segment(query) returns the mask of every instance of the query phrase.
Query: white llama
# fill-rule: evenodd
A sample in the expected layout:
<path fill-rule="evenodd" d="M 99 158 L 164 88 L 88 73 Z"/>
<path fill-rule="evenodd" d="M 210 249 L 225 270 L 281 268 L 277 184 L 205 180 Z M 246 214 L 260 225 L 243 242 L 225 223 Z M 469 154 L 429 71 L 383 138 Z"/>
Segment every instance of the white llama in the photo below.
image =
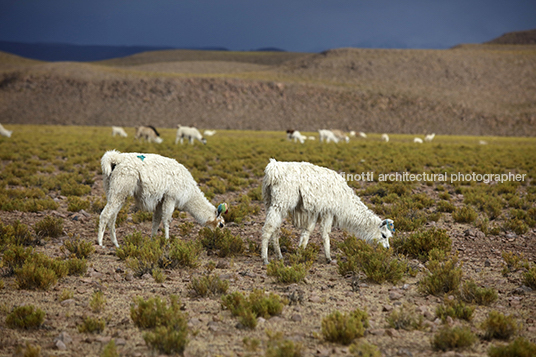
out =
<path fill-rule="evenodd" d="M 291 213 L 293 225 L 302 230 L 300 237 L 299 246 L 306 247 L 311 233 L 319 220 L 326 260 L 331 262 L 329 234 L 333 225 L 337 225 L 355 236 L 368 242 L 377 241 L 385 247 L 389 248 L 389 239 L 394 231 L 393 221 L 389 219 L 382 220 L 362 203 L 360 199 L 348 185 L 342 176 L 332 170 L 305 162 L 279 162 L 270 158 L 270 163 L 266 166 L 263 182 L 263 197 L 266 208 L 266 221 L 263 228 L 261 254 L 264 263 L 268 264 L 268 241 L 273 238 L 273 245 L 277 256 L 280 260 L 282 256 L 279 245 L 278 230 L 284 218 Z"/>
<path fill-rule="evenodd" d="M 163 220 L 165 237 L 169 239 L 169 226 L 172 219 L 172 215 L 175 208 L 188 212 L 201 224 L 213 227 L 224 227 L 224 220 L 221 214 L 228 209 L 226 204 L 221 204 L 217 209 L 207 200 L 189 171 L 182 165 L 173 159 L 154 154 L 122 153 L 112 150 L 105 153 L 101 160 L 101 164 L 103 176 L 103 184 L 107 199 L 107 203 L 100 216 L 98 235 L 98 244 L 102 247 L 104 231 L 108 225 L 113 244 L 118 247 L 115 231 L 115 221 L 118 213 L 129 196 L 134 196 L 136 204 L 140 209 L 153 212 L 152 229 L 152 236 L 156 235 L 161 222 Z"/>

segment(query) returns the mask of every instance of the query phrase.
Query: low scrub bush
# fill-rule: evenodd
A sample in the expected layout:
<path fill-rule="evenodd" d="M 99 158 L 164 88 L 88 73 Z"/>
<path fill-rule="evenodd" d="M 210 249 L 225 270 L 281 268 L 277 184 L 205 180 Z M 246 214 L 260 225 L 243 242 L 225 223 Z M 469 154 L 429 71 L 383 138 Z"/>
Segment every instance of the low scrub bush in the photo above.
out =
<path fill-rule="evenodd" d="M 338 311 L 335 311 L 323 318 L 321 323 L 322 329 L 322 334 L 326 341 L 348 345 L 356 338 L 364 336 L 365 327 L 363 325 L 362 321 L 351 313 L 342 313 Z"/>
<path fill-rule="evenodd" d="M 504 261 L 502 273 L 506 275 L 509 273 L 517 271 L 523 268 L 527 269 L 529 268 L 529 264 L 527 259 L 525 259 L 523 253 L 517 254 L 513 252 L 503 251 L 501 255 Z"/>
<path fill-rule="evenodd" d="M 104 331 L 106 324 L 105 320 L 102 318 L 96 318 L 88 316 L 87 316 L 83 318 L 83 321 L 77 328 L 80 333 L 100 333 Z"/>
<path fill-rule="evenodd" d="M 205 275 L 198 278 L 193 277 L 189 287 L 191 289 L 194 296 L 204 297 L 209 296 L 218 296 L 226 293 L 228 289 L 229 285 L 229 280 L 222 280 L 217 276 L 209 274 L 210 275 Z"/>
<path fill-rule="evenodd" d="M 88 200 L 75 196 L 69 196 L 67 199 L 68 206 L 67 210 L 70 212 L 78 212 L 82 210 L 88 210 L 90 207 L 90 203 Z"/>
<path fill-rule="evenodd" d="M 104 296 L 104 294 L 100 291 L 95 291 L 92 296 L 89 302 L 89 306 L 94 313 L 99 313 L 103 311 L 106 305 L 107 300 Z"/>
<path fill-rule="evenodd" d="M 23 306 L 15 307 L 12 312 L 8 314 L 5 321 L 7 326 L 11 328 L 17 328 L 29 330 L 39 328 L 43 324 L 45 316 L 46 315 L 44 311 L 31 305 L 25 305 Z"/>
<path fill-rule="evenodd" d="M 233 236 L 228 228 L 223 229 L 217 228 L 212 230 L 206 226 L 199 231 L 198 238 L 204 248 L 220 257 L 224 257 L 237 255 L 243 253 L 245 249 L 245 246 L 243 241 L 239 235 Z"/>
<path fill-rule="evenodd" d="M 4 226 L 0 221 L 0 245 L 4 250 L 6 246 L 12 245 L 31 246 L 36 244 L 37 242 L 31 233 L 27 225 L 23 224 L 17 219 L 13 224 Z"/>
<path fill-rule="evenodd" d="M 179 354 L 182 355 L 188 343 L 188 331 L 185 320 L 182 326 L 161 326 L 157 327 L 151 331 L 145 333 L 143 337 L 147 345 L 152 348 L 166 354 L 171 355 Z"/>
<path fill-rule="evenodd" d="M 442 328 L 439 332 L 435 334 L 432 340 L 432 345 L 434 349 L 439 350 L 445 351 L 455 349 L 461 349 L 469 347 L 475 343 L 478 338 L 471 332 L 470 328 L 457 326 L 455 327 L 449 327 L 447 326 Z"/>
<path fill-rule="evenodd" d="M 51 216 L 47 216 L 36 223 L 33 228 L 35 232 L 38 237 L 47 237 L 56 238 L 60 236 L 63 232 L 63 218 L 55 218 Z"/>
<path fill-rule="evenodd" d="M 391 328 L 408 330 L 422 329 L 423 319 L 422 315 L 418 315 L 415 311 L 414 307 L 406 304 L 405 305 L 393 310 L 387 318 L 387 323 Z"/>
<path fill-rule="evenodd" d="M 407 236 L 402 237 L 393 241 L 392 247 L 399 253 L 407 255 L 410 257 L 419 259 L 425 263 L 429 258 L 429 252 L 434 249 L 439 249 L 447 254 L 451 251 L 452 241 L 445 229 L 438 229 L 434 227 L 432 229 L 424 231 L 420 231 Z"/>
<path fill-rule="evenodd" d="M 484 288 L 480 287 L 471 279 L 463 283 L 460 289 L 459 295 L 462 300 L 469 303 L 475 303 L 479 305 L 489 306 L 498 299 L 498 294 L 496 290 L 492 288 Z"/>
<path fill-rule="evenodd" d="M 270 318 L 268 317 L 279 315 L 282 311 L 283 307 L 289 302 L 285 299 L 282 299 L 279 295 L 272 293 L 266 295 L 264 290 L 260 290 L 254 289 L 247 298 L 242 292 L 236 292 L 222 296 L 222 304 L 225 308 L 229 309 L 234 316 L 238 316 L 240 322 L 245 328 L 255 329 L 257 322 L 257 317 Z"/>
<path fill-rule="evenodd" d="M 377 283 L 381 283 L 388 281 L 394 284 L 398 283 L 403 278 L 405 273 L 409 269 L 405 259 L 393 255 L 393 250 L 384 248 L 383 246 L 376 244 L 371 244 L 351 236 L 345 239 L 342 243 L 338 245 L 344 255 L 344 259 L 339 259 L 338 262 L 339 273 L 344 276 L 349 273 L 356 274 L 361 271 L 371 280 Z"/>
<path fill-rule="evenodd" d="M 75 258 L 77 257 L 73 256 L 71 258 L 66 260 L 65 263 L 67 267 L 68 271 L 68 275 L 73 275 L 80 276 L 84 275 L 87 271 L 87 260 L 85 259 Z"/>
<path fill-rule="evenodd" d="M 266 352 L 264 357 L 301 357 L 303 353 L 302 350 L 303 348 L 301 344 L 283 338 L 283 333 L 280 332 L 274 333 L 267 331 L 268 339 Z"/>
<path fill-rule="evenodd" d="M 484 331 L 484 338 L 489 340 L 492 339 L 499 339 L 506 340 L 513 336 L 517 331 L 519 326 L 514 317 L 510 315 L 506 316 L 503 314 L 495 310 L 491 310 L 488 316 L 481 325 L 481 327 Z"/>
<path fill-rule="evenodd" d="M 523 284 L 533 289 L 534 290 L 536 290 L 536 266 L 532 266 L 527 272 L 523 273 Z"/>
<path fill-rule="evenodd" d="M 26 346 L 24 349 L 23 347 L 19 345 L 16 350 L 13 356 L 33 357 L 37 357 L 41 356 L 41 346 L 37 345 L 33 345 L 28 342 L 26 342 Z"/>
<path fill-rule="evenodd" d="M 436 307 L 436 316 L 445 322 L 449 316 L 456 319 L 462 319 L 471 322 L 475 308 L 467 305 L 463 302 L 455 299 L 451 300 L 446 298 L 443 304 Z"/>
<path fill-rule="evenodd" d="M 267 275 L 275 277 L 277 282 L 285 284 L 297 283 L 303 281 L 307 273 L 307 265 L 303 263 L 293 264 L 287 268 L 282 260 L 277 260 L 269 263 L 267 267 Z"/>
<path fill-rule="evenodd" d="M 458 257 L 453 255 L 450 259 L 443 261 L 432 259 L 426 264 L 428 271 L 424 277 L 419 282 L 419 289 L 422 293 L 435 295 L 438 296 L 458 291 L 461 280 L 463 274 L 461 266 L 458 266 Z"/>
<path fill-rule="evenodd" d="M 455 205 L 454 204 L 450 202 L 445 200 L 442 200 L 438 202 L 437 206 L 437 210 L 440 212 L 446 212 L 451 213 L 455 211 L 456 209 Z"/>
<path fill-rule="evenodd" d="M 140 210 L 132 214 L 132 222 L 135 224 L 137 224 L 148 221 L 152 221 L 153 215 L 153 213 Z"/>
<path fill-rule="evenodd" d="M 478 216 L 477 212 L 469 206 L 465 206 L 459 209 L 458 209 L 452 213 L 452 216 L 455 221 L 459 223 L 471 223 L 475 221 Z"/>
<path fill-rule="evenodd" d="M 118 357 L 120 356 L 117 350 L 116 344 L 114 339 L 111 340 L 105 345 L 100 356 L 101 357 Z"/>
<path fill-rule="evenodd" d="M 525 220 L 517 218 L 509 218 L 503 225 L 503 230 L 507 232 L 513 232 L 517 234 L 517 235 L 521 235 L 526 233 L 530 230 L 529 225 L 526 224 Z"/>
<path fill-rule="evenodd" d="M 136 232 L 124 238 L 124 243 L 121 247 L 116 249 L 116 253 L 119 259 L 123 260 L 127 260 L 128 267 L 132 269 L 135 276 L 140 277 L 146 274 L 157 275 L 160 269 L 174 269 L 180 267 L 197 267 L 202 248 L 200 243 L 196 241 L 185 241 L 172 236 L 168 240 L 161 236 L 152 238 L 141 234 L 141 232 Z"/>
<path fill-rule="evenodd" d="M 320 248 L 317 244 L 309 243 L 306 248 L 298 247 L 294 252 L 288 256 L 291 265 L 298 264 L 305 264 L 306 267 L 309 268 L 312 266 L 320 250 Z"/>
<path fill-rule="evenodd" d="M 489 357 L 529 357 L 536 356 L 536 344 L 532 343 L 524 337 L 518 337 L 512 342 L 506 345 L 491 346 L 488 351 Z"/>
<path fill-rule="evenodd" d="M 69 234 L 69 238 L 65 240 L 63 245 L 60 249 L 66 254 L 70 256 L 70 255 L 74 255 L 77 259 L 86 259 L 90 257 L 94 253 L 95 249 L 92 243 L 88 241 L 81 239 L 80 235 L 73 236 L 73 234 Z M 67 250 L 69 254 L 66 253 Z"/>
<path fill-rule="evenodd" d="M 349 351 L 352 356 L 361 357 L 381 357 L 382 355 L 380 349 L 375 345 L 371 344 L 366 341 L 363 340 L 350 345 Z"/>
<path fill-rule="evenodd" d="M 136 297 L 134 298 L 130 308 L 130 316 L 136 326 L 145 329 L 149 329 L 161 326 L 181 326 L 186 325 L 186 319 L 184 315 L 180 310 L 180 305 L 179 298 L 175 295 L 171 295 L 169 305 L 159 297 L 157 296 L 145 300 L 141 297 Z"/>

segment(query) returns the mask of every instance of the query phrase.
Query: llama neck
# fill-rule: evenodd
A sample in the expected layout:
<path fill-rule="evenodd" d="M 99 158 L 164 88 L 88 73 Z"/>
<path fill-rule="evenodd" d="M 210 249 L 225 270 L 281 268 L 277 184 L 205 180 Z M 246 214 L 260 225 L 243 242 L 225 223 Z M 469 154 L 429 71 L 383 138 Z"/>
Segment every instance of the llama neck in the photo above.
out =
<path fill-rule="evenodd" d="M 381 219 L 371 210 L 367 207 L 358 199 L 354 202 L 354 207 L 353 213 L 349 214 L 345 219 L 339 220 L 339 225 L 344 228 L 357 237 L 369 242 L 375 239 L 379 239 L 381 233 L 379 227 L 381 223 Z"/>
<path fill-rule="evenodd" d="M 184 210 L 191 214 L 198 223 L 204 225 L 208 222 L 216 219 L 216 209 L 206 198 L 200 189 L 198 188 L 184 207 Z"/>

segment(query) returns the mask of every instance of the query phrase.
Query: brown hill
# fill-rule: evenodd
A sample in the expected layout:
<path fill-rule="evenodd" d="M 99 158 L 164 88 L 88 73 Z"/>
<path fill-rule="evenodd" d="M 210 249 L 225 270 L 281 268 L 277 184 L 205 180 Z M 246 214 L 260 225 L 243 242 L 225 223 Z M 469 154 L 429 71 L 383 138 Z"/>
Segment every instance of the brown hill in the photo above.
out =
<path fill-rule="evenodd" d="M 178 50 L 149 52 L 118 59 L 89 63 L 52 63 L 31 61 L 6 54 L 0 54 L 0 123 L 13 123 L 135 126 L 150 123 L 158 127 L 175 127 L 179 124 L 208 128 L 269 130 L 284 130 L 291 127 L 306 131 L 324 128 L 337 128 L 370 132 L 494 135 L 536 135 L 536 46 L 463 45 L 449 50 L 399 50 L 339 49 L 317 54 L 274 52 L 223 52 Z"/>
<path fill-rule="evenodd" d="M 485 43 L 488 44 L 512 44 L 516 45 L 523 44 L 536 44 L 536 29 L 531 30 L 523 31 L 505 33 L 499 37 Z"/>

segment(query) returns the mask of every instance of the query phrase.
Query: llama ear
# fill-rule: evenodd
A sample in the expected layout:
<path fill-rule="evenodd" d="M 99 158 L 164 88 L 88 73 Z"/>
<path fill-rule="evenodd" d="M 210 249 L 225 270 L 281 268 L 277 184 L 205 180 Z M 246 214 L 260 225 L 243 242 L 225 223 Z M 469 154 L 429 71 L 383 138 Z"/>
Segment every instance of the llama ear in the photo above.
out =
<path fill-rule="evenodd" d="M 219 217 L 222 213 L 225 214 L 228 212 L 228 207 L 227 203 L 221 203 L 218 207 L 217 212 Z"/>

